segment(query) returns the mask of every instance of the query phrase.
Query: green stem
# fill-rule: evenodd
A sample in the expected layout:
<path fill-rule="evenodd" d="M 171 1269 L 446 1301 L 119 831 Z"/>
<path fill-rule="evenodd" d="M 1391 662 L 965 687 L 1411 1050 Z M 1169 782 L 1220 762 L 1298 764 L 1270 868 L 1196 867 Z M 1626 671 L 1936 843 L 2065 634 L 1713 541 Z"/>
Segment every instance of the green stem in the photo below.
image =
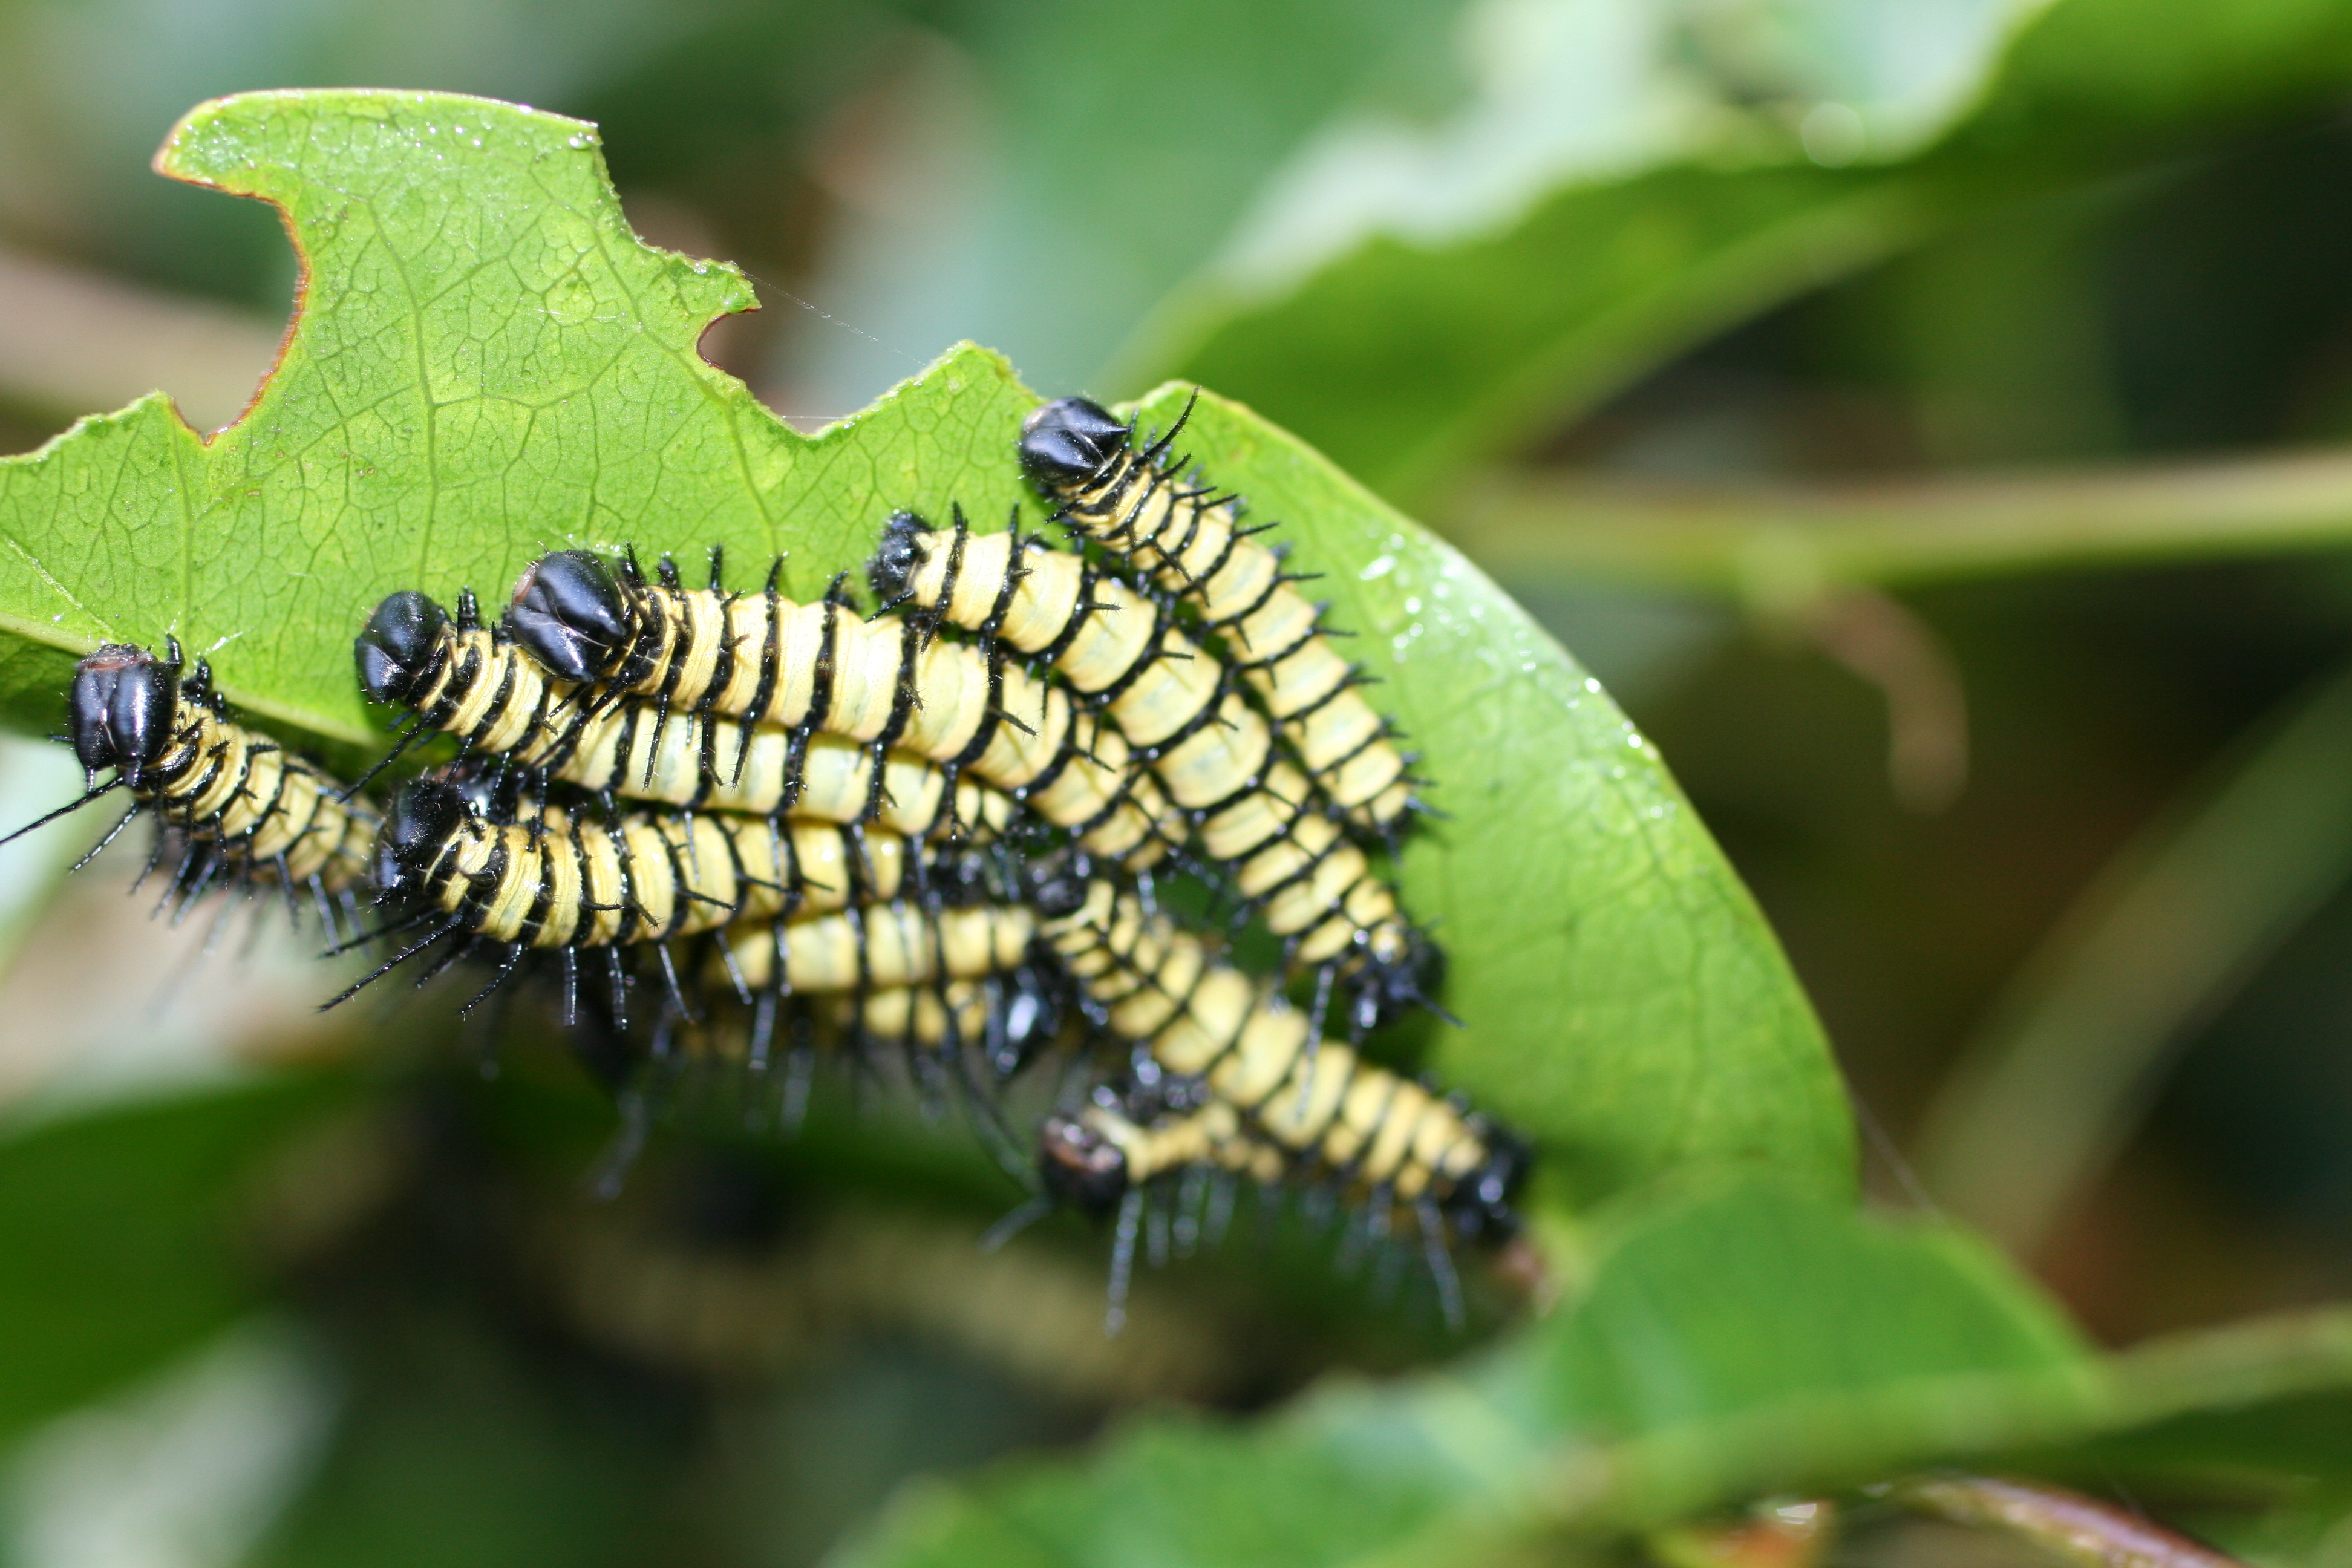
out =
<path fill-rule="evenodd" d="M 2197 787 L 2109 864 L 2027 963 L 1985 1029 L 1964 1051 L 1928 1112 L 1914 1149 L 1922 1180 L 1939 1203 L 2020 1252 L 2032 1253 L 2067 1205 L 2129 1137 L 2155 1092 L 2174 1050 L 2352 871 L 2352 669 L 2336 676 Z"/>
<path fill-rule="evenodd" d="M 1441 521 L 1449 539 L 1505 580 L 1615 577 L 1735 593 L 1770 609 L 1801 606 L 1839 583 L 1894 584 L 2080 566 L 2311 550 L 2352 543 L 2352 454 L 2321 452 L 2168 467 L 1859 484 L 1700 486 L 1576 476 L 1497 477 L 1470 489 L 1462 506 Z"/>

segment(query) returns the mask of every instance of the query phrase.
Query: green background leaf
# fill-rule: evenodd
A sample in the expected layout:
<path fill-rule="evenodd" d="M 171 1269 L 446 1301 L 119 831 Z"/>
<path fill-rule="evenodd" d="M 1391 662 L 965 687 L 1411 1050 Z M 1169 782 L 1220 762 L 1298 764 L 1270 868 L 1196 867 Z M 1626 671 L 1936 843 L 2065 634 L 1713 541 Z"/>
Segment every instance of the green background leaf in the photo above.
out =
<path fill-rule="evenodd" d="M 2326 0 L 2242 6 L 2179 0 L 2153 8 L 2126 0 L 2063 0 L 2023 25 L 1973 107 L 1928 149 L 1891 163 L 1815 167 L 1793 137 L 1748 129 L 1687 158 L 1632 174 L 1566 180 L 1511 221 L 1445 244 L 1374 237 L 1278 296 L 1252 300 L 1202 281 L 1165 307 L 1161 331 L 1128 357 L 1145 374 L 1181 374 L 1244 398 L 1307 437 L 1378 490 L 1408 505 L 1442 508 L 1446 486 L 1466 468 L 1521 450 L 1683 351 L 1769 308 L 1967 223 L 2015 213 L 2023 201 L 2146 168 L 2189 127 L 2278 118 L 2336 96 L 2352 47 L 2352 22 Z"/>
<path fill-rule="evenodd" d="M 1964 1452 L 2095 1426 L 2105 1410 L 2098 1372 L 2050 1308 L 1983 1247 L 1939 1226 L 1875 1222 L 1766 1184 L 1641 1206 L 1605 1226 L 1591 1287 L 1517 1342 L 1462 1370 L 1377 1387 L 1337 1383 L 1247 1433 L 1169 1417 L 1140 1421 L 1089 1463 L 1038 1465 L 994 1479 L 915 1493 L 851 1561 L 868 1568 L 924 1563 L 1112 1564 L 1484 1561 L 1551 1531 L 1639 1529 L 1730 1496 L 1841 1482 L 1933 1454 Z"/>
<path fill-rule="evenodd" d="M 239 1246 L 237 1201 L 257 1165 L 290 1131 L 333 1102 L 349 1083 L 313 1076 L 292 1077 L 101 1110 L 12 1130 L 0 1140 L 0 1318 L 11 1330 L 0 1342 L 0 1438 L 108 1391 L 225 1328 L 257 1300 L 261 1281 Z"/>
<path fill-rule="evenodd" d="M 370 733 L 349 669 L 349 637 L 378 598 L 395 588 L 501 590 L 530 559 L 566 543 L 680 552 L 722 543 L 741 572 L 782 551 L 788 591 L 810 596 L 835 572 L 860 567 L 888 510 L 909 505 L 940 517 L 956 500 L 988 526 L 1022 497 L 1012 440 L 1033 397 L 994 355 L 960 348 L 866 412 L 810 438 L 793 433 L 693 350 L 709 319 L 751 303 L 733 269 L 648 248 L 628 232 L 588 125 L 451 95 L 340 91 L 251 94 L 200 108 L 173 134 L 158 162 L 164 172 L 281 205 L 308 267 L 307 298 L 278 372 L 243 420 L 205 444 L 153 397 L 0 467 L 0 616 L 20 642 L 78 652 L 104 637 L 152 640 L 167 630 L 219 658 L 229 694 L 257 711 L 336 739 Z M 1542 1140 L 1549 1175 L 1588 1196 L 1691 1163 L 1766 1163 L 1821 1192 L 1847 1191 L 1853 1154 L 1842 1095 L 1816 1024 L 1757 912 L 1647 744 L 1569 657 L 1473 567 L 1307 449 L 1236 406 L 1205 398 L 1187 444 L 1215 477 L 1287 524 L 1417 744 L 1448 819 L 1412 846 L 1403 870 L 1408 901 L 1454 955 L 1447 1002 L 1469 1028 L 1443 1049 L 1446 1075 Z M 25 725 L 55 721 L 54 664 L 33 659 L 5 709 Z M 1156 396 L 1146 417 L 1172 418 L 1180 391 Z"/>

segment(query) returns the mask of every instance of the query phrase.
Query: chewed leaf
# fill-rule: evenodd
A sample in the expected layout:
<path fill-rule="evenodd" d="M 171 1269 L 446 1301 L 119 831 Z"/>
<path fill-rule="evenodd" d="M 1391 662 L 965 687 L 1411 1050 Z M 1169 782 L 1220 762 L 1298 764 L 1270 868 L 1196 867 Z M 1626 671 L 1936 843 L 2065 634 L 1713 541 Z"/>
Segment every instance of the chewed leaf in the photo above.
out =
<path fill-rule="evenodd" d="M 785 552 L 787 588 L 808 595 L 863 555 L 889 505 L 943 508 L 951 493 L 985 513 L 1002 513 L 1021 489 L 1006 454 L 1029 397 L 996 357 L 960 349 L 865 413 L 813 438 L 796 435 L 694 350 L 710 321 L 756 303 L 739 272 L 645 246 L 626 226 L 590 124 L 456 95 L 340 90 L 249 94 L 202 106 L 175 129 L 157 160 L 163 174 L 278 205 L 303 258 L 302 306 L 277 369 L 246 416 L 206 443 L 154 396 L 0 468 L 0 626 L 73 653 L 111 637 L 148 642 L 172 631 L 194 651 L 216 650 L 229 694 L 253 709 L 321 733 L 358 739 L 373 729 L 351 675 L 350 637 L 383 593 L 415 586 L 444 597 L 470 584 L 493 601 L 543 551 L 571 543 L 677 549 L 695 571 L 707 546 L 724 541 L 745 574 Z M 6 693 L 20 723 L 53 723 L 55 692 Z"/>
<path fill-rule="evenodd" d="M 278 368 L 242 419 L 207 442 L 158 396 L 80 426 L 34 455 L 0 465 L 0 712 L 27 729 L 54 723 L 62 659 L 105 639 L 180 640 L 214 658 L 233 700 L 318 735 L 362 740 L 373 729 L 352 677 L 351 637 L 383 594 L 414 587 L 446 599 L 470 584 L 494 603 L 531 559 L 562 545 L 675 552 L 690 575 L 717 544 L 743 584 L 782 553 L 786 591 L 805 597 L 866 561 L 893 508 L 1043 523 L 1012 456 L 1020 419 L 1037 401 L 998 356 L 961 346 L 864 412 L 810 437 L 794 433 L 695 351 L 710 321 L 754 303 L 737 271 L 646 247 L 626 227 L 590 125 L 479 99 L 373 90 L 249 94 L 201 107 L 173 132 L 158 163 L 165 174 L 278 204 L 305 261 L 303 303 Z M 1431 1065 L 1536 1137 L 1563 1189 L 1589 1196 L 1691 1163 L 1769 1164 L 1818 1191 L 1844 1192 L 1853 1163 L 1843 1101 L 1815 1023 L 1761 920 L 1650 748 L 1574 662 L 1466 562 L 1290 437 L 1237 406 L 1203 397 L 1187 444 L 1213 478 L 1285 525 L 1299 569 L 1318 573 L 1391 710 L 1419 747 L 1444 820 L 1411 846 L 1404 891 L 1452 954 L 1445 1004 L 1465 1022 Z M 1146 418 L 1172 419 L 1185 388 L 1150 402 Z"/>

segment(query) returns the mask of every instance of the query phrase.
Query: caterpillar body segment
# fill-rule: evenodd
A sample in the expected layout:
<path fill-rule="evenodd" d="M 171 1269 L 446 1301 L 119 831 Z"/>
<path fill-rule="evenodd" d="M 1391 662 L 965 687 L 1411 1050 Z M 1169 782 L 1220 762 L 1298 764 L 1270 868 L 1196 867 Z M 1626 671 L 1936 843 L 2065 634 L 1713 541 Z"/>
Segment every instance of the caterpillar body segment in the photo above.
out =
<path fill-rule="evenodd" d="M 1057 977 L 1035 963 L 1019 962 L 1013 969 L 966 978 L 831 992 L 761 993 L 751 1009 L 721 1007 L 704 1019 L 667 1015 L 646 1058 L 648 1065 L 698 1060 L 730 1068 L 745 1087 L 772 1079 L 775 1119 L 788 1129 L 803 1119 L 816 1065 L 826 1058 L 865 1072 L 903 1062 L 909 1080 L 934 1108 L 943 1089 L 957 1091 L 1009 1169 L 1020 1164 L 1020 1153 L 997 1106 L 998 1089 L 1059 1038 L 1062 1024 Z"/>
<path fill-rule="evenodd" d="M 404 785 L 385 817 L 375 858 L 375 878 L 386 898 L 444 918 L 442 929 L 514 950 L 574 950 L 658 942 L 720 928 L 731 922 L 840 909 L 866 900 L 895 898 L 923 874 L 920 850 L 901 836 L 820 823 L 720 814 L 632 809 L 597 817 L 551 805 L 523 815 L 484 805 L 446 770 Z"/>
<path fill-rule="evenodd" d="M 470 593 L 461 596 L 455 619 L 422 593 L 402 592 L 386 597 L 354 643 L 362 689 L 371 699 L 406 709 L 419 728 L 457 735 L 465 752 L 494 754 L 583 789 L 683 806 L 796 816 L 836 823 L 867 822 L 908 837 L 992 837 L 1004 831 L 1014 813 L 1009 797 L 901 750 L 877 750 L 837 736 L 803 733 L 691 713 L 665 722 L 652 703 L 637 699 L 595 701 L 590 689 L 556 678 L 499 631 L 483 627 Z"/>
<path fill-rule="evenodd" d="M 1150 759 L 1179 805 L 1194 812 L 1213 809 L 1250 787 L 1266 767 L 1273 737 L 1264 718 L 1229 687 L 1223 664 L 1202 654 L 1168 611 L 1115 576 L 1101 575 L 1081 556 L 1045 548 L 1040 540 L 1013 533 L 973 535 L 959 508 L 950 531 L 935 531 L 911 512 L 894 514 L 868 574 L 886 601 L 911 602 L 933 617 L 1051 662 L 1074 689 L 1098 700 L 1123 735 Z"/>
<path fill-rule="evenodd" d="M 562 678 L 597 686 L 599 703 L 628 697 L 654 703 L 656 731 L 675 713 L 833 736 L 877 747 L 897 747 L 1003 790 L 1094 853 L 1139 870 L 1160 862 L 1181 836 L 1181 826 L 1159 784 L 1135 764 L 1127 739 L 1019 667 L 966 646 L 928 638 L 916 624 L 893 617 L 865 621 L 836 593 L 811 605 L 783 599 L 771 583 L 759 595 L 682 588 L 666 561 L 660 582 L 646 583 L 629 562 L 617 574 L 588 552 L 560 552 L 537 563 L 520 583 L 508 623 L 517 642 Z"/>
<path fill-rule="evenodd" d="M 1036 931 L 1034 912 L 1024 904 L 981 903 L 924 910 L 907 900 L 872 902 L 765 923 L 740 922 L 727 931 L 722 960 L 730 981 L 747 999 L 761 994 L 856 993 L 950 980 L 969 980 L 1010 972 L 1023 965 Z"/>
<path fill-rule="evenodd" d="M 351 908 L 350 894 L 366 877 L 379 818 L 372 805 L 347 793 L 320 768 L 232 719 L 203 660 L 188 672 L 177 639 L 169 639 L 163 659 L 133 644 L 106 644 L 79 661 L 69 694 L 68 739 L 85 772 L 85 795 L 31 826 L 65 815 L 119 787 L 131 794 L 133 807 L 101 841 L 102 848 L 141 811 L 153 815 L 161 827 L 151 868 L 176 847 L 181 853 L 164 899 L 184 908 L 218 881 L 310 889 L 331 931 L 333 900 Z M 110 768 L 116 777 L 101 785 L 97 775 Z"/>
<path fill-rule="evenodd" d="M 1003 835 L 1016 816 L 1012 797 L 966 777 L 950 781 L 947 771 L 900 750 L 880 752 L 835 736 L 798 734 L 768 726 L 746 726 L 727 719 L 691 715 L 660 725 L 642 702 L 628 702 L 596 711 L 550 771 L 551 777 L 589 790 L 688 807 L 763 815 L 784 812 L 796 818 L 844 824 L 867 823 L 909 838 L 992 840 Z M 711 759 L 739 757 L 742 765 L 730 773 L 712 768 Z"/>
<path fill-rule="evenodd" d="M 1361 668 L 1331 647 L 1320 608 L 1298 593 L 1278 551 L 1260 544 L 1240 522 L 1235 500 L 1181 479 L 1168 451 L 1183 420 L 1157 440 L 1139 447 L 1132 425 L 1084 398 L 1066 398 L 1041 406 L 1024 423 L 1018 448 L 1023 466 L 1072 533 L 1134 563 L 1143 574 L 1195 605 L 1320 788 L 1359 829 L 1392 834 L 1415 804 L 1414 783 L 1387 724 L 1358 690 L 1365 679 Z"/>
<path fill-rule="evenodd" d="M 820 998 L 819 1005 L 831 1025 L 867 1049 L 878 1044 L 941 1053 L 975 1047 L 997 1079 L 1012 1078 L 1059 1033 L 1060 1016 L 1051 983 L 1032 965 L 1021 964 L 1001 972 L 929 984 L 878 988 L 866 993 Z"/>
<path fill-rule="evenodd" d="M 1098 1219 L 1110 1216 L 1131 1190 L 1201 1170 L 1214 1172 L 1273 1187 L 1284 1179 L 1290 1164 L 1285 1149 L 1255 1131 L 1231 1102 L 1214 1098 L 1192 1110 L 1167 1114 L 1147 1123 L 1137 1120 L 1108 1094 L 1072 1114 L 1049 1114 L 1039 1129 L 1037 1157 L 1041 1184 L 1056 1203 Z"/>
<path fill-rule="evenodd" d="M 1230 1103 L 1254 1133 L 1280 1147 L 1297 1169 L 1320 1173 L 1381 1202 L 1418 1208 L 1426 1201 L 1456 1237 L 1511 1227 L 1509 1199 L 1526 1163 L 1523 1148 L 1484 1120 L 1413 1081 L 1363 1059 L 1348 1046 L 1314 1037 L 1307 1016 L 1265 985 L 1110 881 L 1068 872 L 1046 877 L 1036 894 L 1043 936 L 1104 1028 L 1144 1049 L 1161 1072 L 1202 1083 L 1209 1096 Z"/>
<path fill-rule="evenodd" d="M 1234 891 L 1261 909 L 1270 931 L 1286 940 L 1292 963 L 1349 983 L 1349 1028 L 1356 1036 L 1424 997 L 1435 949 L 1403 918 L 1391 887 L 1374 869 L 1367 854 L 1322 807 L 1311 779 L 1294 763 L 1273 754 L 1273 736 L 1263 715 L 1226 685 L 1218 661 L 1202 653 L 1159 606 L 1117 579 L 1098 576 L 1082 558 L 1012 533 L 972 535 L 960 511 L 950 531 L 934 531 L 910 513 L 895 516 L 870 572 L 878 595 L 914 603 L 941 620 L 1052 661 L 1078 690 L 1105 699 L 1106 710 L 1148 757 L 1176 804 L 1195 814 L 1197 837 L 1206 857 L 1226 867 Z"/>
<path fill-rule="evenodd" d="M 1223 694 L 1223 666 L 1203 656 L 1166 609 L 1116 576 L 1101 574 L 1082 555 L 1051 550 L 1041 538 L 1016 533 L 974 534 L 959 507 L 949 530 L 934 530 L 918 514 L 894 513 L 869 570 L 869 579 L 886 605 L 910 602 L 930 618 L 982 634 L 985 645 L 1002 642 L 1026 655 L 1046 658 L 1075 689 L 1100 700 L 1129 742 L 1155 751 L 1198 728 Z M 1239 776 L 1254 773 L 1263 759 L 1260 752 Z"/>

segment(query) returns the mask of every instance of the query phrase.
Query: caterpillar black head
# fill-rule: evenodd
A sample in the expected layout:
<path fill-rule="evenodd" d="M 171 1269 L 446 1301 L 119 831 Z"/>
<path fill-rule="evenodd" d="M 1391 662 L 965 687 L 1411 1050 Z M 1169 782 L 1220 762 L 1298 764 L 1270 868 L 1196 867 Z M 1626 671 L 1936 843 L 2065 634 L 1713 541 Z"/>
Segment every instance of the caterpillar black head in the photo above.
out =
<path fill-rule="evenodd" d="M 1045 490 L 1075 488 L 1096 477 L 1125 448 L 1131 427 L 1099 405 L 1082 397 L 1067 397 L 1049 403 L 1033 412 L 1024 422 L 1018 447 L 1020 463 L 1033 482 Z"/>
<path fill-rule="evenodd" d="M 1434 1000 L 1444 976 L 1445 956 L 1443 948 L 1416 931 L 1403 957 L 1391 963 L 1364 963 L 1350 978 L 1353 993 L 1349 1000 L 1349 1025 L 1354 1037 L 1420 1008 L 1426 1008 L 1457 1024 Z"/>
<path fill-rule="evenodd" d="M 1031 903 L 1041 916 L 1051 921 L 1075 914 L 1085 907 L 1092 887 L 1093 868 L 1086 855 L 1067 855 L 1055 857 L 1032 866 L 1028 873 Z"/>
<path fill-rule="evenodd" d="M 387 899 L 415 890 L 430 874 L 452 837 L 470 815 L 466 796 L 459 785 L 445 778 L 428 776 L 412 781 L 400 789 L 383 820 L 377 844 L 374 875 L 379 889 Z"/>
<path fill-rule="evenodd" d="M 110 766 L 119 769 L 129 786 L 136 791 L 144 773 L 160 763 L 173 738 L 179 697 L 180 661 L 175 643 L 170 659 L 163 662 L 134 644 L 105 644 L 79 662 L 70 695 L 70 736 L 76 755 L 89 775 Z"/>
<path fill-rule="evenodd" d="M 450 617 L 435 601 L 416 591 L 402 591 L 387 596 L 377 607 L 354 642 L 354 657 L 361 685 L 370 700 L 408 706 L 428 679 Z"/>
<path fill-rule="evenodd" d="M 525 572 L 518 584 L 506 619 L 514 639 L 542 666 L 564 679 L 584 683 L 602 678 L 620 663 L 630 645 L 631 621 L 627 603 L 610 568 L 596 555 L 587 551 L 564 551 L 548 554 Z"/>
<path fill-rule="evenodd" d="M 884 608 L 906 597 L 915 573 L 923 565 L 928 556 L 919 540 L 929 531 L 929 525 L 917 514 L 905 510 L 894 511 L 886 524 L 883 540 L 867 567 L 868 583 Z"/>
<path fill-rule="evenodd" d="M 1046 1118 L 1039 1132 L 1038 1172 L 1046 1195 L 1057 1205 L 1073 1208 L 1091 1218 L 1105 1218 L 1117 1210 L 1129 1187 L 1126 1153 L 1108 1138 L 1077 1119 L 1055 1113 Z"/>
<path fill-rule="evenodd" d="M 1519 1220 L 1513 1205 L 1531 1163 L 1532 1152 L 1524 1141 L 1480 1119 L 1478 1130 L 1487 1154 L 1486 1162 L 1462 1177 L 1442 1202 L 1442 1210 L 1455 1237 L 1465 1240 L 1475 1238 L 1495 1245 L 1507 1241 L 1519 1230 Z"/>

